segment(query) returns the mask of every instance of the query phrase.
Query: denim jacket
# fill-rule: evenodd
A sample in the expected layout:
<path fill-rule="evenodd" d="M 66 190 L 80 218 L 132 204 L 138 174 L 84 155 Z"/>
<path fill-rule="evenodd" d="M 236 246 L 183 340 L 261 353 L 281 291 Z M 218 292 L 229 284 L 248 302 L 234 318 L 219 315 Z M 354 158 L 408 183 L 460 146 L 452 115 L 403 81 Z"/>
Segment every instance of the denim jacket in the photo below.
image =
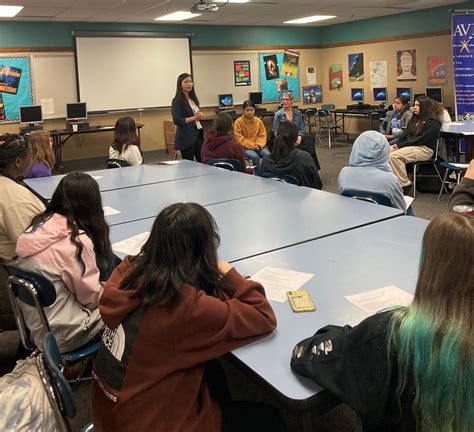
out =
<path fill-rule="evenodd" d="M 304 134 L 304 124 L 302 112 L 297 109 L 292 108 L 293 113 L 293 117 L 292 122 L 297 125 L 298 131 L 298 135 L 303 136 Z M 284 109 L 282 108 L 275 113 L 274 118 L 272 131 L 276 134 L 277 130 L 281 123 L 287 121 L 286 115 Z"/>

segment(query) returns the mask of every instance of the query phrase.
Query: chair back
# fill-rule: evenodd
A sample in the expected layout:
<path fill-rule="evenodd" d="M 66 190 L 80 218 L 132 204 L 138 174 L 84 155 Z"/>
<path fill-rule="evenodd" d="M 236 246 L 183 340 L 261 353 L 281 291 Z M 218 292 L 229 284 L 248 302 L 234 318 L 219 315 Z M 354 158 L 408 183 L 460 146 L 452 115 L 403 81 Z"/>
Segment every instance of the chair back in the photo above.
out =
<path fill-rule="evenodd" d="M 226 158 L 219 158 L 215 159 L 212 159 L 207 162 L 207 164 L 217 167 L 225 169 L 231 171 L 242 171 L 242 169 L 240 161 L 236 159 Z"/>
<path fill-rule="evenodd" d="M 125 160 L 114 158 L 107 158 L 106 161 L 106 167 L 107 169 L 116 168 L 120 168 L 129 166 L 129 163 Z"/>
<path fill-rule="evenodd" d="M 8 287 L 9 295 L 16 323 L 19 330 L 22 343 L 26 349 L 31 350 L 37 348 L 29 335 L 25 320 L 19 301 L 35 308 L 40 320 L 44 333 L 51 332 L 50 327 L 45 313 L 44 308 L 52 305 L 56 300 L 56 292 L 52 283 L 45 277 L 35 272 L 14 266 L 8 266 L 8 271 L 10 275 L 8 279 Z"/>
<path fill-rule="evenodd" d="M 329 111 L 333 109 L 335 109 L 335 105 L 333 104 L 322 104 L 321 108 L 324 110 Z"/>
<path fill-rule="evenodd" d="M 74 394 L 69 383 L 61 372 L 60 367 L 60 355 L 56 339 L 52 333 L 48 332 L 45 336 L 43 342 L 43 352 L 38 356 L 37 363 L 41 378 L 47 395 L 54 412 L 57 423 L 61 430 L 70 431 L 70 426 L 68 420 L 74 418 L 76 414 L 76 406 Z"/>
<path fill-rule="evenodd" d="M 277 181 L 283 182 L 295 185 L 299 185 L 299 183 L 296 177 L 292 175 L 286 174 L 277 174 L 269 172 L 266 172 L 261 175 L 262 177 Z"/>
<path fill-rule="evenodd" d="M 391 200 L 388 196 L 381 193 L 372 192 L 350 189 L 345 189 L 341 194 L 342 196 L 351 197 L 351 198 L 368 202 L 385 206 L 390 207 L 395 207 Z"/>

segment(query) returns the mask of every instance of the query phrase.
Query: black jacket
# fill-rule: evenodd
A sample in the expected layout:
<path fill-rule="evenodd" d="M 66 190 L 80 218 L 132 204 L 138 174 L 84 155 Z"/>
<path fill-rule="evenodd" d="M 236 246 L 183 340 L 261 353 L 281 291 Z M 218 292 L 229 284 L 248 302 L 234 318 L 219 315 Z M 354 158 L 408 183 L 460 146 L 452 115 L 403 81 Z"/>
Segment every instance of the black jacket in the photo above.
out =
<path fill-rule="evenodd" d="M 185 124 L 185 119 L 194 115 L 193 111 L 189 105 L 181 102 L 178 98 L 174 98 L 172 102 L 172 116 L 174 124 L 177 126 L 174 146 L 176 150 L 182 150 L 191 146 L 197 139 L 199 132 L 195 122 Z"/>
<path fill-rule="evenodd" d="M 397 376 L 397 364 L 394 352 L 388 353 L 387 332 L 392 312 L 384 312 L 369 317 L 353 328 L 349 326 L 342 327 L 328 326 L 321 329 L 313 336 L 300 342 L 294 349 L 291 366 L 296 373 L 311 379 L 355 410 L 361 417 L 364 431 L 404 432 L 416 431 L 416 422 L 411 410 L 414 396 L 413 382 L 409 380 L 400 401 L 401 414 L 396 396 Z"/>
<path fill-rule="evenodd" d="M 298 181 L 298 185 L 319 189 L 323 188 L 320 176 L 316 169 L 315 164 L 310 154 L 305 151 L 295 149 L 290 152 L 286 158 L 278 161 L 274 160 L 271 155 L 267 156 L 262 159 L 260 169 L 262 174 L 268 172 L 275 174 L 288 175 L 294 176 Z"/>
<path fill-rule="evenodd" d="M 441 128 L 441 121 L 434 119 L 429 119 L 424 122 L 420 135 L 413 135 L 408 132 L 412 123 L 417 121 L 416 120 L 414 115 L 409 122 L 406 128 L 396 144 L 400 148 L 411 146 L 425 146 L 430 148 L 435 152 L 437 140 L 439 136 Z"/>
<path fill-rule="evenodd" d="M 474 206 L 474 179 L 469 179 L 471 178 L 464 177 L 459 185 L 456 186 L 451 196 L 449 203 L 449 207 L 451 210 L 454 206 L 461 205 L 467 205 Z"/>

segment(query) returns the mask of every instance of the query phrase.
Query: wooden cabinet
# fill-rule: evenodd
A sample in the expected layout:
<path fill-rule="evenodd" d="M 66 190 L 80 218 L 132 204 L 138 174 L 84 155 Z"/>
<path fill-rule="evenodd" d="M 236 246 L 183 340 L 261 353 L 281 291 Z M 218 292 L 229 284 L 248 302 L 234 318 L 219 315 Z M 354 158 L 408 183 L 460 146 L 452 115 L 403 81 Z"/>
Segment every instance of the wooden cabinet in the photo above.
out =
<path fill-rule="evenodd" d="M 175 135 L 176 131 L 176 127 L 173 122 L 168 120 L 169 121 L 164 121 L 164 133 L 165 143 L 167 150 L 168 154 L 172 160 L 176 158 L 176 152 L 174 149 Z"/>

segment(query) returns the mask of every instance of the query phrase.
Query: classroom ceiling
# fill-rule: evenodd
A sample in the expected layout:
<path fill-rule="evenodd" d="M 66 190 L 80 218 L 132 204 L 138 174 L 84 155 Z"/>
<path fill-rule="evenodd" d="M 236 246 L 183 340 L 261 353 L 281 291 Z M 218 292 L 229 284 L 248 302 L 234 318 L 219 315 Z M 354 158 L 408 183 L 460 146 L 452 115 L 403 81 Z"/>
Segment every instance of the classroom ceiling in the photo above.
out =
<path fill-rule="evenodd" d="M 251 0 L 247 3 L 218 3 L 221 7 L 218 12 L 209 12 L 185 21 L 186 24 L 278 26 L 283 25 L 283 21 L 314 15 L 334 15 L 338 18 L 306 25 L 311 26 L 321 26 L 430 8 L 459 3 L 463 0 L 330 0 L 329 0 Z M 152 23 L 156 17 L 180 10 L 188 10 L 199 0 L 12 0 L 0 0 L 0 4 L 9 5 L 21 5 L 25 7 L 15 18 L 7 20 L 24 21 L 124 22 L 131 23 Z"/>

